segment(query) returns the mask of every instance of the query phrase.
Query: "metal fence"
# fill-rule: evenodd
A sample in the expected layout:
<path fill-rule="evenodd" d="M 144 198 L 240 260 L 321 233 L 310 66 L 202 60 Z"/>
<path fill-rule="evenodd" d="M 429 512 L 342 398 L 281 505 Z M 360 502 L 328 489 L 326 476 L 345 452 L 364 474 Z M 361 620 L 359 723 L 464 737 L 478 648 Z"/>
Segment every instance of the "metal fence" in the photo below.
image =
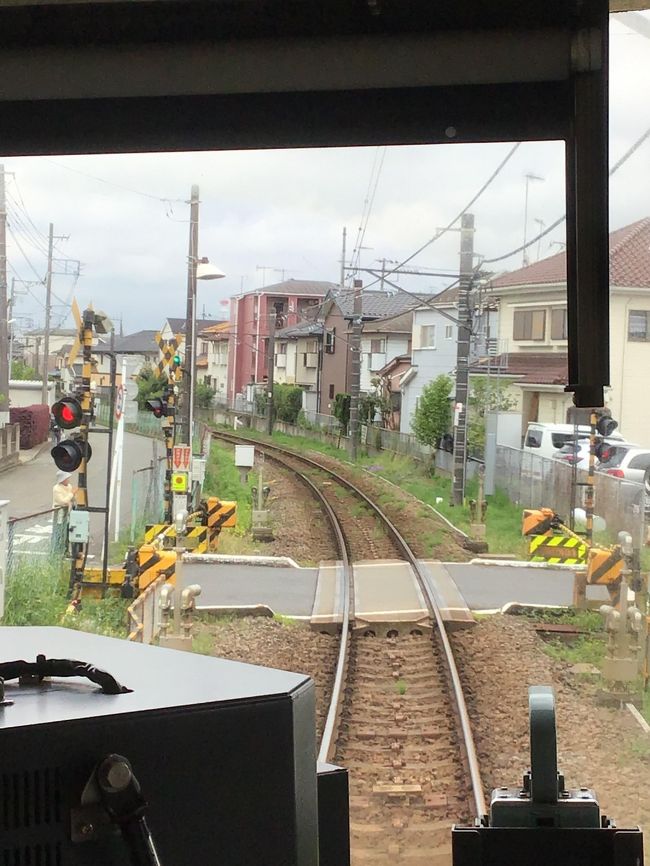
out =
<path fill-rule="evenodd" d="M 166 459 L 164 455 L 159 457 L 155 455 L 148 467 L 144 467 L 133 471 L 131 491 L 131 515 L 130 538 L 132 544 L 143 531 L 146 524 L 161 522 L 164 508 L 163 497 L 166 466 Z"/>
<path fill-rule="evenodd" d="M 496 468 L 495 475 L 497 487 L 506 492 L 511 501 L 525 508 L 550 507 L 566 521 L 570 521 L 573 501 L 572 489 L 574 477 L 573 467 L 553 458 L 544 458 L 519 449 L 497 446 Z M 604 523 L 596 520 L 594 528 L 594 539 L 604 542 L 615 541 L 619 531 L 627 531 L 632 535 L 635 545 L 639 547 L 644 544 L 645 493 L 643 484 L 620 479 L 601 472 L 595 472 L 595 513 Z M 577 485 L 575 494 L 576 520 L 578 528 L 584 507 L 586 472 L 579 469 L 575 475 Z"/>
<path fill-rule="evenodd" d="M 127 609 L 129 620 L 129 631 L 128 640 L 135 642 L 150 644 L 155 642 L 160 634 L 161 612 L 161 591 L 166 582 L 165 576 L 160 576 L 147 587 L 132 603 Z"/>
<path fill-rule="evenodd" d="M 61 549 L 55 549 L 55 539 L 53 539 L 53 525 L 54 509 L 49 509 L 30 514 L 19 518 L 9 518 L 8 523 L 7 548 L 7 573 L 9 577 L 23 563 L 34 563 L 34 560 L 45 560 L 62 553 Z"/>

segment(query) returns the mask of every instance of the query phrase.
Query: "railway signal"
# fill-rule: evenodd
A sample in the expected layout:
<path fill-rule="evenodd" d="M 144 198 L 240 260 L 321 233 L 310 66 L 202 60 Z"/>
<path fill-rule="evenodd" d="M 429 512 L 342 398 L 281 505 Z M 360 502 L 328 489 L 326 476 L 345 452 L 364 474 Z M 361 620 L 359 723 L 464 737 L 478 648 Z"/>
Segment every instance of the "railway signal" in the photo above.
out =
<path fill-rule="evenodd" d="M 167 400 L 161 397 L 162 398 L 156 398 L 146 401 L 146 408 L 152 412 L 156 418 L 160 418 L 165 417 L 168 413 L 168 407 Z"/>
<path fill-rule="evenodd" d="M 58 469 L 68 472 L 74 472 L 79 468 L 84 458 L 86 463 L 91 459 L 92 453 L 92 448 L 86 439 L 80 433 L 58 444 L 51 449 L 51 454 Z"/>
<path fill-rule="evenodd" d="M 58 426 L 62 429 L 68 430 L 80 426 L 83 418 L 83 410 L 79 401 L 75 397 L 67 396 L 55 403 L 52 407 L 51 412 Z"/>

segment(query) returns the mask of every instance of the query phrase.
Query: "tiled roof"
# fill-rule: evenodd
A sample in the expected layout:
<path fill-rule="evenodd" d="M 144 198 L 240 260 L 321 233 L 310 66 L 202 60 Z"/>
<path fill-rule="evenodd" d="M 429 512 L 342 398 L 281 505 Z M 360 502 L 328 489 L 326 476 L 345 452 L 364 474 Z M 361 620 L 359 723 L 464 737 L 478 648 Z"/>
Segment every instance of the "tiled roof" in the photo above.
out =
<path fill-rule="evenodd" d="M 208 358 L 206 352 L 198 355 L 196 359 L 196 368 L 207 368 L 208 364 Z"/>
<path fill-rule="evenodd" d="M 610 286 L 650 288 L 650 217 L 646 217 L 634 223 L 610 233 L 609 240 L 610 261 L 609 266 Z M 491 281 L 490 287 L 494 289 L 517 286 L 566 283 L 566 253 L 562 252 L 525 267 L 502 275 Z"/>
<path fill-rule="evenodd" d="M 382 333 L 407 333 L 410 335 L 412 331 L 413 311 L 409 311 L 397 315 L 376 319 L 364 325 L 363 334 Z"/>
<path fill-rule="evenodd" d="M 155 340 L 156 330 L 143 330 L 138 332 L 120 337 L 115 337 L 114 348 L 115 352 L 121 354 L 149 354 L 158 353 L 159 349 Z M 105 349 L 110 349 L 110 340 Z M 101 349 L 95 350 L 101 352 Z"/>
<path fill-rule="evenodd" d="M 422 298 L 431 299 L 436 296 L 419 294 L 415 296 L 401 292 L 363 291 L 362 296 L 362 315 L 364 319 L 373 320 L 398 315 L 417 306 Z M 339 308 L 344 318 L 353 318 L 354 291 L 346 290 L 341 292 L 332 298 Z"/>
<path fill-rule="evenodd" d="M 166 320 L 174 334 L 185 333 L 185 318 L 180 318 L 168 317 Z M 196 334 L 203 330 L 209 326 L 222 323 L 222 320 L 208 319 L 196 319 Z"/>
<path fill-rule="evenodd" d="M 245 295 L 265 294 L 291 296 L 306 296 L 325 297 L 329 292 L 340 288 L 337 284 L 326 281 L 304 280 L 291 279 L 246 292 Z M 241 297 L 241 294 L 233 297 Z"/>
<path fill-rule="evenodd" d="M 198 333 L 198 336 L 205 339 L 217 339 L 227 337 L 229 336 L 230 326 L 230 321 L 224 321 L 211 324 Z"/>
<path fill-rule="evenodd" d="M 471 365 L 470 369 L 471 373 L 497 375 L 497 370 L 500 375 L 515 376 L 515 381 L 531 384 L 564 385 L 568 383 L 568 354 L 558 352 L 538 353 L 517 352 L 493 357 L 483 358 Z"/>
<path fill-rule="evenodd" d="M 323 330 L 323 324 L 318 322 L 302 322 L 302 323 L 284 328 L 276 331 L 276 338 L 283 338 L 290 339 L 308 336 L 322 336 Z"/>

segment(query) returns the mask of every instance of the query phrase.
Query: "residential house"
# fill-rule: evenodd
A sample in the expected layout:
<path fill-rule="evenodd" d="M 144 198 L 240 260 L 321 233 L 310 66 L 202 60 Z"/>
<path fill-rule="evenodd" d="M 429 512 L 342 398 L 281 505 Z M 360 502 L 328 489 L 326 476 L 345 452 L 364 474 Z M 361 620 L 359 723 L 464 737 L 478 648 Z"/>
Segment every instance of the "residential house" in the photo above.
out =
<path fill-rule="evenodd" d="M 32 367 L 40 373 L 43 369 L 43 357 L 45 332 L 43 328 L 38 328 L 26 332 L 23 337 L 24 349 L 23 356 L 26 364 Z M 56 356 L 65 344 L 72 344 L 77 334 L 77 330 L 72 328 L 51 328 L 49 332 L 48 347 L 48 370 L 56 370 Z"/>
<path fill-rule="evenodd" d="M 198 379 L 211 387 L 217 396 L 225 401 L 227 385 L 229 336 L 230 330 L 230 323 L 226 321 L 210 325 L 198 333 L 197 348 L 199 352 L 196 363 Z"/>
<path fill-rule="evenodd" d="M 125 383 L 133 381 L 145 365 L 157 366 L 159 358 L 159 349 L 155 339 L 157 332 L 153 330 L 142 330 L 129 335 L 115 337 L 111 348 L 110 336 L 101 336 L 93 348 L 93 356 L 98 363 L 93 371 L 93 378 L 99 386 L 108 386 L 110 382 L 110 356 L 108 352 L 113 351 L 117 357 L 117 365 L 118 385 L 122 382 L 121 378 L 122 368 L 124 364 L 126 369 Z"/>
<path fill-rule="evenodd" d="M 231 298 L 230 340 L 228 378 L 228 397 L 231 401 L 251 383 L 265 381 L 266 372 L 270 318 L 273 314 L 276 331 L 293 326 L 305 320 L 313 320 L 315 311 L 328 293 L 337 288 L 335 284 L 329 282 L 291 279 L 271 285 Z"/>
<path fill-rule="evenodd" d="M 498 375 L 511 383 L 509 390 L 522 416 L 523 433 L 529 421 L 564 422 L 573 399 L 564 389 L 568 382 L 567 347 L 566 254 L 559 254 L 498 277 L 489 284 L 487 291 L 499 308 L 498 338 L 504 351 L 490 361 L 491 375 Z M 650 367 L 650 218 L 646 218 L 610 233 L 610 387 L 606 393 L 606 402 L 623 433 L 629 440 L 650 447 L 650 403 L 642 398 L 648 386 L 648 371 Z M 476 372 L 484 370 L 488 364 L 484 361 L 473 366 Z"/>
<path fill-rule="evenodd" d="M 293 326 L 282 329 L 276 333 L 274 373 L 274 381 L 299 386 L 303 389 L 303 410 L 309 415 L 318 412 L 318 394 L 320 358 L 323 330 L 322 322 L 306 321 Z"/>
<path fill-rule="evenodd" d="M 382 291 L 362 291 L 361 391 L 367 393 L 374 389 L 373 380 L 388 361 L 409 351 L 412 309 L 421 301 L 422 295 L 415 296 L 403 292 L 393 293 Z M 351 357 L 350 351 L 353 320 L 354 291 L 346 290 L 330 294 L 323 305 L 322 317 L 324 329 L 320 384 L 319 412 L 331 415 L 335 394 L 349 392 Z"/>
<path fill-rule="evenodd" d="M 411 369 L 412 361 L 410 353 L 396 356 L 389 361 L 377 373 L 379 380 L 379 392 L 388 405 L 388 411 L 385 417 L 385 423 L 388 429 L 400 431 L 402 404 L 402 392 L 401 387 L 404 376 Z"/>

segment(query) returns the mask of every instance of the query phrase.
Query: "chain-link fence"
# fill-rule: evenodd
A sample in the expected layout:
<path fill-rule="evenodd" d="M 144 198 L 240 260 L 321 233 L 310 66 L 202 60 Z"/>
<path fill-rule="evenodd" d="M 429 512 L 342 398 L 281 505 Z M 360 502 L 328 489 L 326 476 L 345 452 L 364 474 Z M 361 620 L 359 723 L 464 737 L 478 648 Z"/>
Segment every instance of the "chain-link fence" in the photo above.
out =
<path fill-rule="evenodd" d="M 587 473 L 553 458 L 543 458 L 519 449 L 497 446 L 496 468 L 495 472 L 496 486 L 506 492 L 511 501 L 525 508 L 550 507 L 568 523 L 575 504 L 576 529 L 584 519 L 585 497 Z M 619 531 L 626 531 L 632 535 L 636 547 L 640 547 L 644 542 L 645 492 L 643 484 L 620 479 L 601 472 L 596 472 L 594 482 L 595 514 L 601 521 L 596 520 L 594 526 L 594 539 L 607 543 L 615 541 Z"/>
<path fill-rule="evenodd" d="M 133 471 L 131 491 L 131 515 L 130 538 L 132 544 L 144 530 L 145 525 L 162 521 L 164 508 L 163 499 L 166 464 L 165 456 L 153 458 L 149 466 Z"/>
<path fill-rule="evenodd" d="M 62 556 L 61 539 L 65 539 L 64 530 L 67 514 L 66 509 L 48 509 L 18 518 L 9 518 L 8 523 L 7 554 L 7 573 L 9 577 L 21 564 L 47 560 L 54 556 Z"/>

